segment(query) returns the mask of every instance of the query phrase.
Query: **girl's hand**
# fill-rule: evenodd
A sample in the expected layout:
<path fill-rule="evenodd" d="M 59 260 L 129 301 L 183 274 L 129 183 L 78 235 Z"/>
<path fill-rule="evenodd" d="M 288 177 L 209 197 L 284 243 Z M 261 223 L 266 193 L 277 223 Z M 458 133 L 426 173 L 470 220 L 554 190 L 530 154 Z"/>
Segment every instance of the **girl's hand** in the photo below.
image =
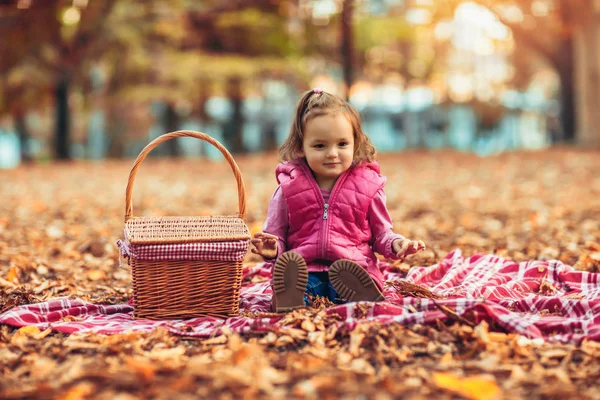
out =
<path fill-rule="evenodd" d="M 408 256 L 416 253 L 421 250 L 424 250 L 426 247 L 423 241 L 418 241 L 406 239 L 395 239 L 392 244 L 392 248 L 395 254 L 400 258 L 404 258 Z"/>
<path fill-rule="evenodd" d="M 278 240 L 277 236 L 276 236 L 261 232 L 254 233 L 254 237 L 251 241 L 254 247 L 251 250 L 252 253 L 257 254 L 261 256 L 266 259 L 273 259 L 277 257 L 278 247 Z"/>

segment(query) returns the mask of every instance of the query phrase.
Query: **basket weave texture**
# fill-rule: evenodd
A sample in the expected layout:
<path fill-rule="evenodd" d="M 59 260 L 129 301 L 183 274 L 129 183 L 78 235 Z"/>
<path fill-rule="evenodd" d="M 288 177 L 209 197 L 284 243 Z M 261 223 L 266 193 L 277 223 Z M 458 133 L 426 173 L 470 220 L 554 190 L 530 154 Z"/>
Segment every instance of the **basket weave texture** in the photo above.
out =
<path fill-rule="evenodd" d="M 132 271 L 134 298 L 134 318 L 164 319 L 169 318 L 189 318 L 209 315 L 223 317 L 238 315 L 242 274 L 242 261 L 250 244 L 250 233 L 245 221 L 245 191 L 240 171 L 230 153 L 217 141 L 204 133 L 191 131 L 176 131 L 160 136 L 145 147 L 136 160 L 129 177 L 126 193 L 124 240 L 118 242 L 122 254 L 127 258 Z M 142 162 L 150 151 L 164 141 L 184 136 L 193 137 L 207 142 L 219 149 L 232 168 L 237 183 L 239 212 L 236 216 L 183 217 L 179 216 L 161 217 L 132 217 L 132 193 L 136 174 Z"/>
<path fill-rule="evenodd" d="M 238 217 L 228 216 L 210 216 L 208 217 L 146 217 L 130 219 L 126 222 L 125 233 L 130 243 L 135 244 L 176 243 L 209 242 L 238 240 L 249 239 L 248 227 L 243 220 Z"/>

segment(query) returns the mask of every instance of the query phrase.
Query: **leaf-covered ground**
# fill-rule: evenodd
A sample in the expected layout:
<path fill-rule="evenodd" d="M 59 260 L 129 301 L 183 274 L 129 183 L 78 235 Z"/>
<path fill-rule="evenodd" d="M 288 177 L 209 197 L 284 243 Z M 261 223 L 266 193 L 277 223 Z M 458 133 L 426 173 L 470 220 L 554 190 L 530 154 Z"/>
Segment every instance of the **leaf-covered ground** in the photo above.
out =
<path fill-rule="evenodd" d="M 484 324 L 473 327 L 459 322 L 450 325 L 401 327 L 364 324 L 352 332 L 335 328 L 334 320 L 321 309 L 305 309 L 287 315 L 279 325 L 297 328 L 284 334 L 278 331 L 240 337 L 228 332 L 207 340 L 180 338 L 159 330 L 149 334 L 70 336 L 28 327 L 17 329 L 0 325 L 0 398 L 235 398 L 356 398 L 360 394 L 374 399 L 409 398 L 600 398 L 600 343 L 584 341 L 580 346 L 551 344 L 493 330 Z M 600 152 L 560 149 L 541 152 L 518 152 L 487 158 L 449 151 L 400 153 L 381 156 L 382 172 L 388 177 L 387 192 L 389 209 L 397 232 L 426 242 L 428 250 L 397 266 L 400 270 L 437 263 L 451 250 L 459 247 L 466 256 L 477 252 L 494 253 L 519 261 L 535 259 L 559 259 L 584 271 L 600 271 Z M 97 303 L 121 303 L 132 296 L 130 270 L 119 266 L 115 242 L 121 236 L 125 203 L 125 188 L 132 160 L 100 163 L 83 162 L 29 166 L 0 173 L 0 310 L 62 296 L 73 296 Z M 236 184 L 226 164 L 195 160 L 148 159 L 141 167 L 134 190 L 134 215 L 229 215 L 237 210 Z M 276 184 L 274 179 L 275 155 L 238 157 L 248 196 L 248 222 L 253 231 L 261 229 L 268 203 Z M 249 255 L 245 264 L 252 265 L 260 260 Z"/>

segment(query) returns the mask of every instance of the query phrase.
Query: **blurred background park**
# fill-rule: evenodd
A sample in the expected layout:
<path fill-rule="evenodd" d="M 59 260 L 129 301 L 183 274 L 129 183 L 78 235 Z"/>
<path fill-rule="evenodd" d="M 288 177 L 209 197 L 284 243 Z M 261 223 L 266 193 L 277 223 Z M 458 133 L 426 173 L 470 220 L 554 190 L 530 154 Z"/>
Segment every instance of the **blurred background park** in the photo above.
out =
<path fill-rule="evenodd" d="M 559 144 L 599 148 L 600 64 L 600 0 L 148 0 L 135 2 L 122 0 L 0 0 L 0 168 L 9 168 L 32 161 L 134 157 L 152 139 L 168 131 L 187 129 L 203 131 L 217 138 L 234 154 L 276 150 L 287 135 L 297 99 L 303 91 L 316 86 L 341 95 L 361 112 L 365 129 L 380 152 L 419 148 L 452 148 L 484 155 L 517 149 L 540 149 Z M 168 142 L 154 151 L 157 155 L 218 157 L 217 151 L 192 138 Z"/>

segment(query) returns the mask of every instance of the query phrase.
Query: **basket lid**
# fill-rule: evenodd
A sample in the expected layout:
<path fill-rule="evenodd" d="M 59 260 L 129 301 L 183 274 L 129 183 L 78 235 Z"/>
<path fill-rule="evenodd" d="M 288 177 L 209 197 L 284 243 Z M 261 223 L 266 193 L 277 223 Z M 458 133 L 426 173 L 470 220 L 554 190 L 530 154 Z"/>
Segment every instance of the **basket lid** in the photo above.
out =
<path fill-rule="evenodd" d="M 125 236 L 130 243 L 135 244 L 184 243 L 197 242 L 215 242 L 235 240 L 250 240 L 250 231 L 242 218 L 235 216 L 215 216 L 193 217 L 165 216 L 163 217 L 135 217 L 128 220 L 125 225 Z"/>

